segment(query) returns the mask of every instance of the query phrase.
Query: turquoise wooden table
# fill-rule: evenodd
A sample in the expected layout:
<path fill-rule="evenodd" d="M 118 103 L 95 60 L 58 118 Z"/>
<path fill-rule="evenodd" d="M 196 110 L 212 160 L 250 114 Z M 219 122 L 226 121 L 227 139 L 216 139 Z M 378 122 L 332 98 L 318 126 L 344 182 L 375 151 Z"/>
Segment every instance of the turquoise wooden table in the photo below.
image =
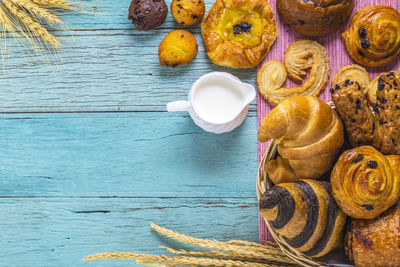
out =
<path fill-rule="evenodd" d="M 190 28 L 199 42 L 199 53 L 194 61 L 182 68 L 170 69 L 159 66 L 157 55 L 158 44 L 171 29 L 180 28 L 169 13 L 166 21 L 160 28 L 147 32 L 137 32 L 127 18 L 130 1 L 94 0 L 85 2 L 96 9 L 96 14 L 68 14 L 60 15 L 69 28 L 55 32 L 64 45 L 58 52 L 57 56 L 46 63 L 46 54 L 39 60 L 30 52 L 29 47 L 17 46 L 15 41 L 8 40 L 7 46 L 5 75 L 1 78 L 0 95 L 0 225 L 1 229 L 0 248 L 0 266 L 133 266 L 133 261 L 104 260 L 86 263 L 81 259 L 88 254 L 110 251 L 122 251 L 144 253 L 165 253 L 159 246 L 164 245 L 181 248 L 180 244 L 162 238 L 150 230 L 149 224 L 153 222 L 174 230 L 202 238 L 215 238 L 223 241 L 234 239 L 258 241 L 258 217 L 255 184 L 257 168 L 257 120 L 255 103 L 251 105 L 249 115 L 242 126 L 231 133 L 219 135 L 209 134 L 197 127 L 186 113 L 167 113 L 165 106 L 167 102 L 186 98 L 187 92 L 193 82 L 201 75 L 211 71 L 227 71 L 255 85 L 256 69 L 237 71 L 216 66 L 210 63 L 204 52 L 198 25 Z M 212 1 L 206 1 L 207 10 L 211 7 Z"/>

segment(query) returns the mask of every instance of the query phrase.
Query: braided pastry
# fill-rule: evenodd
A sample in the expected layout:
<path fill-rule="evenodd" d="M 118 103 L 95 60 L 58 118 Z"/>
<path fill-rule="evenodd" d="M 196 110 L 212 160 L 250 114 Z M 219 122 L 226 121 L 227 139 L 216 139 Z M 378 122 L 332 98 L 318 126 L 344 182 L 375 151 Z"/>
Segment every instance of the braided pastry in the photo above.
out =
<path fill-rule="evenodd" d="M 343 212 L 352 218 L 371 219 L 376 217 L 396 203 L 400 195 L 400 156 L 385 156 L 371 146 L 362 146 L 344 152 L 340 157 L 333 169 L 331 176 L 331 180 L 333 196 Z"/>
<path fill-rule="evenodd" d="M 353 17 L 350 28 L 343 32 L 342 37 L 349 55 L 357 62 L 360 64 L 372 67 L 386 65 L 394 61 L 400 55 L 400 15 L 398 11 L 391 7 L 382 5 L 377 6 L 367 6 L 357 12 Z"/>
<path fill-rule="evenodd" d="M 298 251 L 312 257 L 321 257 L 336 248 L 341 244 L 343 231 L 346 218 L 344 214 L 338 207 L 331 194 L 331 187 L 329 183 L 310 180 L 300 180 L 292 183 L 284 183 L 266 190 L 260 201 L 260 214 L 265 220 L 269 221 L 270 226 L 285 239 L 287 243 Z"/>
<path fill-rule="evenodd" d="M 266 170 L 271 180 L 276 184 L 293 180 L 293 177 L 300 179 L 317 179 L 330 170 L 334 164 L 338 151 L 342 147 L 344 139 L 343 126 L 341 120 L 333 109 L 327 104 L 317 97 L 313 96 L 296 96 L 287 99 L 275 107 L 264 119 L 260 126 L 258 133 L 258 138 L 260 142 L 265 142 L 271 139 L 276 139 L 278 143 L 278 150 L 280 155 L 275 159 L 271 160 L 266 163 Z"/>
<path fill-rule="evenodd" d="M 315 41 L 307 40 L 299 40 L 290 45 L 285 54 L 284 65 L 277 61 L 271 61 L 263 65 L 257 74 L 257 80 L 258 88 L 263 97 L 273 105 L 276 105 L 288 97 L 299 95 L 319 95 L 325 88 L 329 78 L 330 72 L 329 58 L 324 47 Z M 288 75 L 294 82 L 301 83 L 306 76 L 309 70 L 309 78 L 300 86 L 289 88 L 281 88 L 285 82 Z"/>

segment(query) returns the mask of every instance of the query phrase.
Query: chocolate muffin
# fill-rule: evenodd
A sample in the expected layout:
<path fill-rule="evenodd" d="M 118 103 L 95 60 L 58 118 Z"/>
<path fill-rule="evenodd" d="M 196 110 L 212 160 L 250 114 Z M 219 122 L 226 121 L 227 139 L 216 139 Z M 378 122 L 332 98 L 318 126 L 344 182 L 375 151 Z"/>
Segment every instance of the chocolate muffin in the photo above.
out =
<path fill-rule="evenodd" d="M 277 0 L 277 5 L 279 16 L 291 29 L 300 34 L 307 36 L 314 36 L 312 37 L 324 36 L 339 30 L 348 20 L 352 12 L 354 5 L 354 0 Z"/>
<path fill-rule="evenodd" d="M 160 25 L 164 22 L 168 12 L 168 8 L 164 0 L 133 0 L 129 8 L 129 12 L 128 19 L 132 19 L 132 24 L 136 26 L 134 27 L 139 30 L 150 30 Z"/>

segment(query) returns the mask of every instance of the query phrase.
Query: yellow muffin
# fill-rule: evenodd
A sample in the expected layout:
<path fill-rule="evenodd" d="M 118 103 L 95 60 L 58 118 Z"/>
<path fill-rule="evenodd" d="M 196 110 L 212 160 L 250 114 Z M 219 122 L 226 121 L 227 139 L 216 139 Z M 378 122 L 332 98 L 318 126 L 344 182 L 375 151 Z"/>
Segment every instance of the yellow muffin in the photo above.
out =
<path fill-rule="evenodd" d="M 172 15 L 178 23 L 185 26 L 189 26 L 194 25 L 202 21 L 205 11 L 205 5 L 204 0 L 173 0 L 170 6 Z"/>
<path fill-rule="evenodd" d="M 173 31 L 166 35 L 160 44 L 158 52 L 159 57 L 159 61 L 161 65 L 171 67 L 176 67 L 180 65 L 183 65 L 189 62 L 196 56 L 198 48 L 197 41 L 195 37 L 189 32 L 185 30 L 178 29 Z"/>

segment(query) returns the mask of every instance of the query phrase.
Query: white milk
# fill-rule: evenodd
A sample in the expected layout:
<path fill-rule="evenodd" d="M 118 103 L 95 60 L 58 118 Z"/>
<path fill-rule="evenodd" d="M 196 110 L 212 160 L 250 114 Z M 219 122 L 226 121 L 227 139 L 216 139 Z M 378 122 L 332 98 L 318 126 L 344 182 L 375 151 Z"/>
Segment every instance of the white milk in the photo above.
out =
<path fill-rule="evenodd" d="M 235 118 L 243 108 L 244 102 L 244 97 L 241 91 L 237 87 L 236 85 L 230 82 L 213 79 L 204 82 L 195 90 L 193 98 L 194 102 L 193 104 L 195 110 L 201 118 L 212 123 L 225 123 Z"/>

